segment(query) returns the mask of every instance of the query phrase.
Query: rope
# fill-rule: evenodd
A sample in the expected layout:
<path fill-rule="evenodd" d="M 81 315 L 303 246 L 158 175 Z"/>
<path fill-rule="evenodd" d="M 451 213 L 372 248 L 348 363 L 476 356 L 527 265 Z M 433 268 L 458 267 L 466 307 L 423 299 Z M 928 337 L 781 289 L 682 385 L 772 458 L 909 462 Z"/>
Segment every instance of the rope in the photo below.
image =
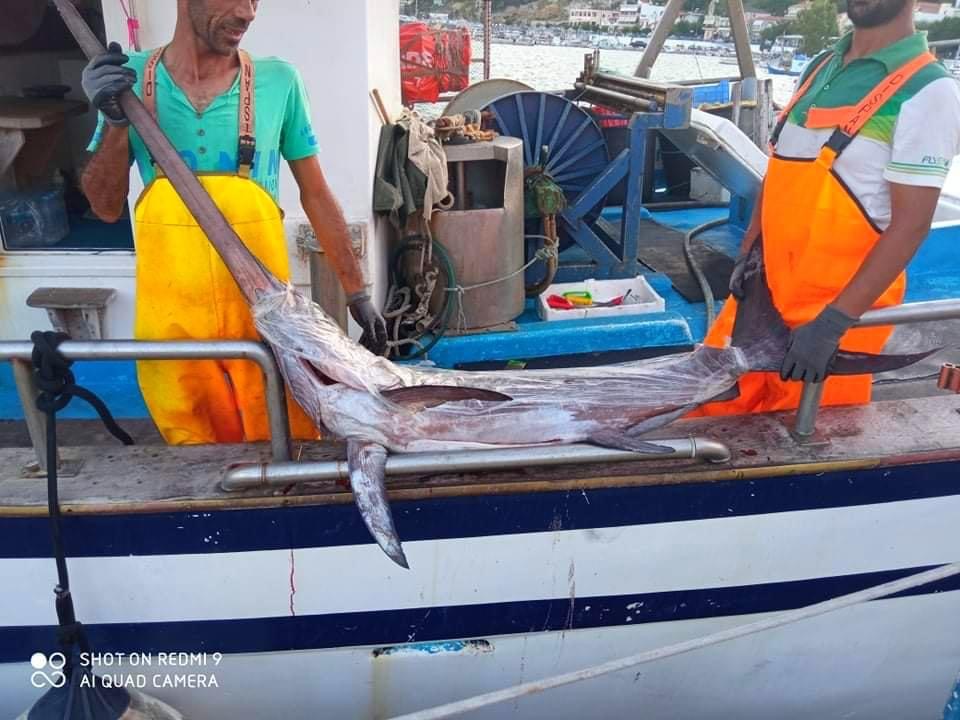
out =
<path fill-rule="evenodd" d="M 524 273 L 538 261 L 558 257 L 559 252 L 556 246 L 547 245 L 536 252 L 531 260 L 518 269 L 504 276 L 489 281 L 467 286 L 458 284 L 454 287 L 445 289 L 450 293 L 456 293 L 457 297 L 458 317 L 458 330 L 462 331 L 466 326 L 466 317 L 463 309 L 465 294 L 470 291 L 492 286 L 505 282 L 519 275 Z M 527 238 L 540 238 L 549 239 L 544 236 L 536 235 L 528 235 Z"/>
<path fill-rule="evenodd" d="M 120 5 L 123 12 L 126 17 L 128 32 L 128 45 L 137 51 L 141 50 L 139 35 L 140 25 L 133 4 L 135 0 L 129 0 L 130 5 L 128 6 L 126 0 L 120 0 Z"/>
<path fill-rule="evenodd" d="M 447 288 L 446 292 L 452 292 L 462 296 L 466 292 L 498 284 L 509 280 L 524 272 L 531 267 L 538 261 L 558 257 L 559 251 L 554 247 L 545 247 L 538 250 L 532 259 L 520 268 L 504 276 L 485 282 L 467 286 L 458 285 L 452 288 Z M 526 235 L 525 238 L 551 240 L 548 236 L 537 235 Z"/>
<path fill-rule="evenodd" d="M 502 690 L 479 695 L 460 701 L 396 717 L 391 720 L 441 720 L 504 702 L 541 693 L 547 690 L 583 681 L 747 636 L 882 598 L 958 575 L 960 575 L 960 562 L 944 565 L 894 581 L 804 607 L 751 623 L 587 668 L 537 681 L 533 681 Z"/>
<path fill-rule="evenodd" d="M 97 412 L 109 432 L 126 445 L 133 445 L 133 439 L 119 427 L 103 402 L 90 391 L 75 384 L 75 377 L 71 369 L 73 361 L 66 358 L 59 352 L 59 345 L 70 337 L 65 334 L 52 332 L 34 332 L 31 337 L 34 347 L 32 359 L 36 384 L 40 391 L 36 401 L 37 408 L 46 415 L 46 451 L 48 506 L 52 542 L 59 583 L 54 589 L 56 608 L 59 624 L 58 637 L 66 662 L 64 671 L 67 678 L 71 678 L 75 663 L 73 649 L 78 646 L 83 652 L 89 652 L 89 645 L 82 624 L 76 620 L 70 589 L 65 547 L 63 542 L 58 487 L 58 463 L 56 413 L 63 409 L 76 397 L 86 400 Z"/>
<path fill-rule="evenodd" d="M 440 243 L 422 236 L 413 236 L 404 239 L 394 252 L 391 260 L 392 282 L 388 291 L 387 308 L 384 315 L 386 320 L 392 320 L 392 339 L 388 339 L 388 346 L 393 356 L 408 360 L 425 357 L 429 351 L 445 335 L 452 312 L 451 297 L 443 293 L 443 304 L 435 316 L 430 309 L 430 302 L 435 293 L 440 272 L 446 276 L 445 290 L 453 290 L 456 284 L 456 274 L 448 254 Z M 419 251 L 419 280 L 413 288 L 403 269 L 403 259 L 406 253 Z M 402 357 L 399 350 L 410 346 L 417 348 L 416 352 Z M 426 334 L 432 334 L 431 339 L 425 343 L 420 341 Z M 405 327 L 407 337 L 402 337 Z"/>

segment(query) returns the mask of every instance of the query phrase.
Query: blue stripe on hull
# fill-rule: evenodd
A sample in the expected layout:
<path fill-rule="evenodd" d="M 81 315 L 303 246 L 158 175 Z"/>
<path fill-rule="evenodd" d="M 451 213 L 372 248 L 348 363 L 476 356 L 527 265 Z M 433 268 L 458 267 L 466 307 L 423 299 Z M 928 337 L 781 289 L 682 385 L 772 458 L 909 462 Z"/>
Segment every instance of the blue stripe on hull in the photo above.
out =
<path fill-rule="evenodd" d="M 150 653 L 178 651 L 240 653 L 288 651 L 372 645 L 376 646 L 530 633 L 619 626 L 743 615 L 792 609 L 901 578 L 930 568 L 917 568 L 745 586 L 626 595 L 558 599 L 304 616 L 180 622 L 115 624 L 85 626 L 94 650 L 99 652 Z M 0 627 L 0 663 L 26 662 L 33 653 L 56 648 L 56 629 L 50 626 L 30 627 Z M 900 597 L 959 590 L 960 578 L 956 577 L 904 593 Z"/>
<path fill-rule="evenodd" d="M 946 462 L 753 480 L 616 488 L 598 490 L 490 495 L 397 502 L 393 503 L 399 534 L 404 541 L 447 539 L 638 525 L 874 504 L 960 494 L 958 464 Z M 356 545 L 373 542 L 352 504 L 337 505 L 254 509 L 215 512 L 73 516 L 64 517 L 64 533 L 70 557 L 90 557 L 201 554 Z M 46 519 L 36 518 L 0 518 L 0 558 L 52 557 Z"/>

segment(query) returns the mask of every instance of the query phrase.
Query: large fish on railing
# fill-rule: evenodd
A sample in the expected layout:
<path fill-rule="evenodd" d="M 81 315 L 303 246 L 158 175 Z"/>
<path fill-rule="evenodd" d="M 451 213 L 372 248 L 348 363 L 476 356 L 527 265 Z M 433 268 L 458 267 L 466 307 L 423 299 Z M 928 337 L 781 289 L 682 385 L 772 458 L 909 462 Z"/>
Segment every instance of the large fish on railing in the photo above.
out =
<path fill-rule="evenodd" d="M 790 333 L 771 298 L 763 266 L 761 242 L 753 247 L 744 277 L 745 300 L 739 305 L 731 348 L 698 347 L 694 352 L 605 367 L 505 372 L 461 372 L 400 366 L 372 354 L 348 338 L 318 306 L 290 287 L 263 296 L 252 306 L 256 328 L 276 352 L 280 368 L 295 398 L 318 425 L 347 440 L 350 483 L 364 520 L 377 542 L 392 559 L 407 567 L 387 503 L 384 480 L 387 451 L 402 452 L 441 451 L 584 442 L 641 453 L 664 453 L 672 450 L 643 439 L 646 434 L 671 422 L 706 402 L 728 396 L 741 376 L 748 371 L 780 371 Z M 833 366 L 833 374 L 857 374 L 889 371 L 914 363 L 935 351 L 911 355 L 868 355 L 839 352 Z"/>
<path fill-rule="evenodd" d="M 663 453 L 671 450 L 643 439 L 646 434 L 733 390 L 738 379 L 748 371 L 779 371 L 790 333 L 772 302 L 764 275 L 760 242 L 754 246 L 745 277 L 746 300 L 739 306 L 732 347 L 721 349 L 702 346 L 690 353 L 606 367 L 489 373 L 473 373 L 403 367 L 374 355 L 347 337 L 319 306 L 270 274 L 240 240 L 135 95 L 127 91 L 119 102 L 155 159 L 204 230 L 250 304 L 257 329 L 272 348 L 292 395 L 317 425 L 347 441 L 349 479 L 359 511 L 377 544 L 398 564 L 408 567 L 385 494 L 386 451 L 403 452 L 585 443 L 644 453 Z M 873 373 L 903 367 L 930 355 L 871 356 L 839 353 L 833 368 L 835 374 Z M 54 1 L 88 57 L 104 52 L 101 45 L 67 0 Z"/>

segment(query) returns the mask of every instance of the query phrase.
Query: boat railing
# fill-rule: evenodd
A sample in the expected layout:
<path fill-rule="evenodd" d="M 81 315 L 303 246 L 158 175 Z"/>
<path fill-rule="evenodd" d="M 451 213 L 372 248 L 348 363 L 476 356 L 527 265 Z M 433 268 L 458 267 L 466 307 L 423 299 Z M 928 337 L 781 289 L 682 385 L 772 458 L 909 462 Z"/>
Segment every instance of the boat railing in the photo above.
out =
<path fill-rule="evenodd" d="M 243 359 L 256 363 L 263 372 L 271 438 L 272 457 L 275 462 L 290 461 L 290 434 L 283 382 L 273 353 L 263 344 L 253 341 L 169 341 L 97 340 L 93 341 L 68 341 L 61 344 L 59 349 L 66 359 L 88 361 L 113 360 L 150 360 Z M 0 342 L 0 360 L 11 361 L 14 378 L 30 437 L 41 469 L 46 470 L 46 416 L 37 409 L 36 400 L 39 393 L 31 362 L 34 346 L 31 342 Z"/>
<path fill-rule="evenodd" d="M 72 360 L 142 360 L 245 359 L 257 363 L 263 373 L 271 433 L 272 463 L 242 466 L 228 470 L 223 482 L 224 490 L 243 490 L 300 482 L 346 478 L 347 470 L 343 461 L 291 463 L 290 435 L 283 382 L 273 353 L 264 345 L 253 341 L 167 341 L 100 340 L 96 341 L 66 341 L 59 347 L 63 355 Z M 662 454 L 642 454 L 583 445 L 496 449 L 460 452 L 439 452 L 396 455 L 388 460 L 387 471 L 389 475 L 451 473 L 538 466 L 620 462 L 647 459 L 699 459 L 720 463 L 730 460 L 730 450 L 722 443 L 699 436 L 679 439 L 655 440 L 665 448 Z M 0 360 L 11 361 L 15 382 L 33 447 L 40 467 L 45 470 L 46 427 L 45 417 L 36 407 L 38 392 L 31 363 L 34 347 L 31 342 L 0 342 Z M 960 298 L 907 304 L 866 312 L 857 327 L 912 324 L 960 318 Z M 823 387 L 822 383 L 807 383 L 804 387 L 793 429 L 794 436 L 802 443 L 813 438 Z"/>
<path fill-rule="evenodd" d="M 679 439 L 651 440 L 663 451 L 645 454 L 581 444 L 558 446 L 540 446 L 461 451 L 409 453 L 389 455 L 385 471 L 388 476 L 450 474 L 537 467 L 683 459 L 720 463 L 730 462 L 731 452 L 725 443 L 702 437 L 688 437 Z M 350 479 L 346 461 L 333 460 L 242 465 L 229 468 L 220 486 L 227 491 L 260 490 L 300 483 Z"/>
<path fill-rule="evenodd" d="M 960 299 L 949 299 L 905 304 L 866 312 L 855 327 L 871 327 L 889 325 L 893 326 L 956 319 L 960 319 Z M 805 383 L 794 423 L 793 433 L 799 441 L 809 441 L 815 434 L 817 416 L 823 391 L 823 383 Z"/>
<path fill-rule="evenodd" d="M 346 479 L 349 473 L 343 461 L 291 462 L 290 435 L 283 382 L 273 354 L 265 345 L 252 341 L 167 341 L 98 340 L 94 341 L 66 341 L 58 349 L 67 359 L 80 361 L 131 360 L 245 359 L 257 363 L 263 372 L 271 433 L 272 463 L 238 465 L 228 470 L 222 483 L 224 490 L 233 491 L 255 489 L 301 482 Z M 386 469 L 389 475 L 429 474 L 498 470 L 536 466 L 577 465 L 646 460 L 696 459 L 717 463 L 728 462 L 731 456 L 729 448 L 721 443 L 702 436 L 654 441 L 663 452 L 646 454 L 581 445 L 404 454 L 391 456 Z M 46 471 L 46 416 L 36 408 L 36 399 L 39 393 L 31 361 L 34 347 L 31 342 L 0 342 L 0 361 L 11 361 L 15 382 L 39 468 Z"/>

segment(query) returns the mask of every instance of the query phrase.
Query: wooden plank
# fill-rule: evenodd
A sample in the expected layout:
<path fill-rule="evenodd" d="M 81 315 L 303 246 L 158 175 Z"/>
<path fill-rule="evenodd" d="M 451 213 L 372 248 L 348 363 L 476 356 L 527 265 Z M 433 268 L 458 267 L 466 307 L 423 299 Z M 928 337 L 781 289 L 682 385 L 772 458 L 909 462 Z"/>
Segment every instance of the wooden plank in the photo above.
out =
<path fill-rule="evenodd" d="M 102 309 L 115 299 L 117 292 L 114 288 L 98 288 L 45 287 L 34 290 L 28 297 L 26 302 L 29 307 L 48 309 L 85 309 L 89 308 Z"/>

